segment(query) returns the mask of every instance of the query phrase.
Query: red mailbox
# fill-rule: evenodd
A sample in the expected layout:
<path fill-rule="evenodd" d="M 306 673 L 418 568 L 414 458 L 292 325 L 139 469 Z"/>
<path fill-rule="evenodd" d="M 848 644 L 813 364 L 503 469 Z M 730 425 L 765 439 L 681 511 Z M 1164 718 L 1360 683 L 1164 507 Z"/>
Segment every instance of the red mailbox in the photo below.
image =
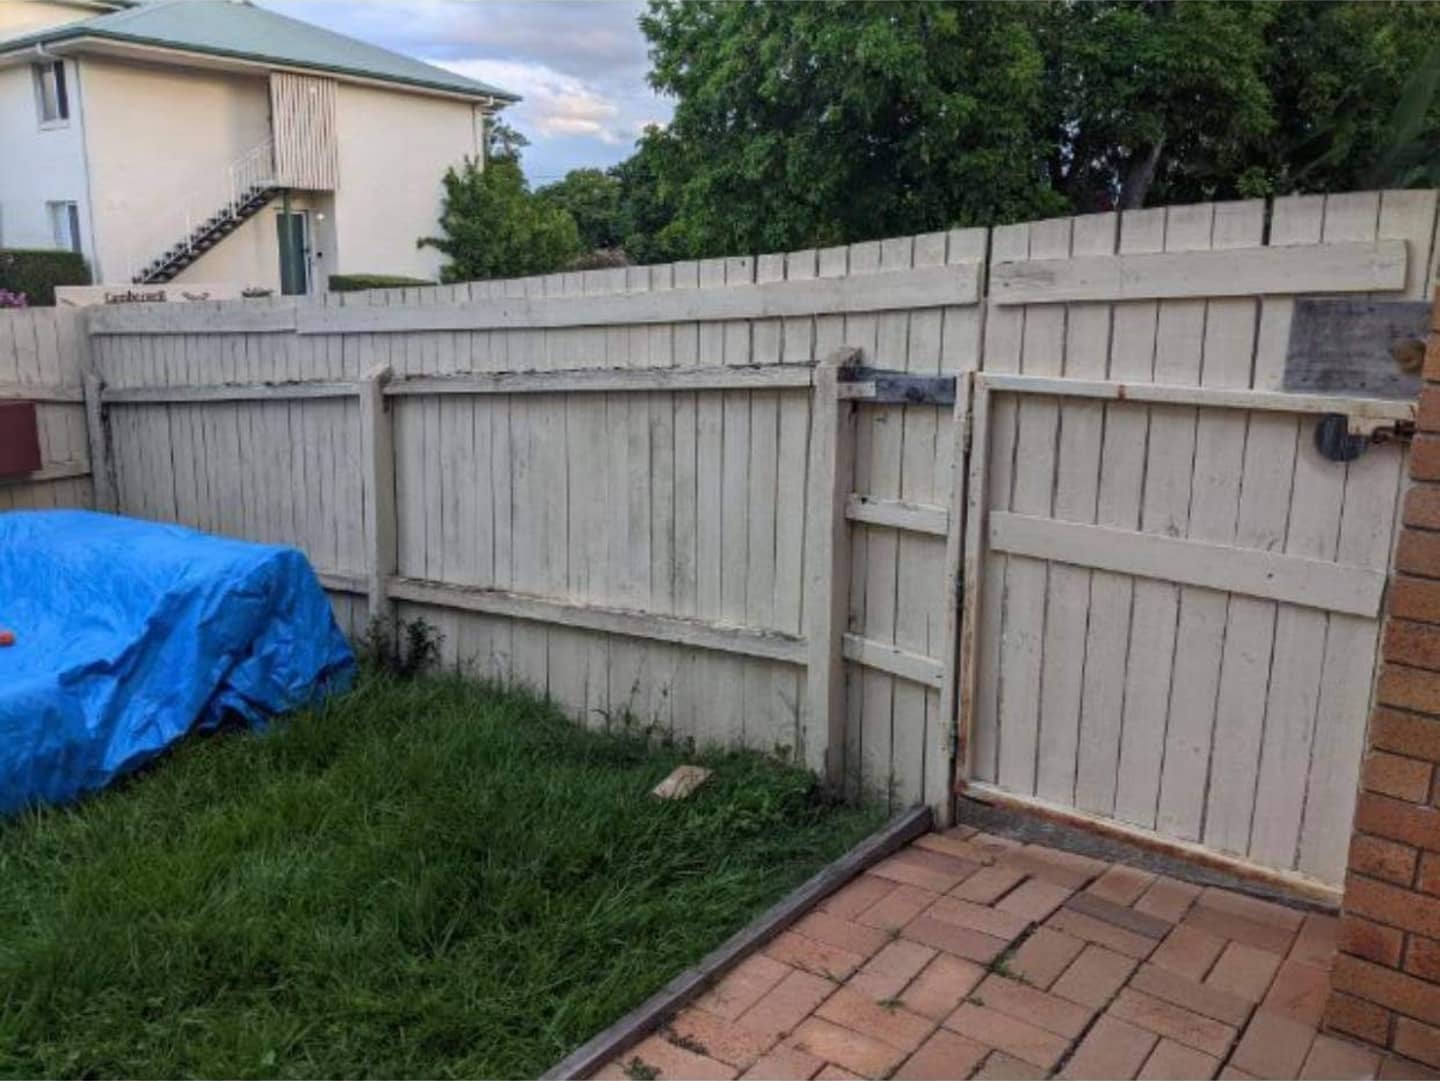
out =
<path fill-rule="evenodd" d="M 42 465 L 35 403 L 11 400 L 11 402 L 0 402 L 0 477 L 31 473 L 40 469 Z"/>

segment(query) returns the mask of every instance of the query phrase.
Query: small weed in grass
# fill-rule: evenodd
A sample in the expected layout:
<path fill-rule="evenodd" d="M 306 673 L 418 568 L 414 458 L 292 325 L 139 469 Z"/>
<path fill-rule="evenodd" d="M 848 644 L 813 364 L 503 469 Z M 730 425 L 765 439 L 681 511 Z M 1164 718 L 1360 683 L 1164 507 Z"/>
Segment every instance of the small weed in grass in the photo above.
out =
<path fill-rule="evenodd" d="M 398 679 L 412 679 L 429 671 L 437 665 L 444 636 L 423 618 L 397 622 L 376 616 L 371 619 L 358 647 L 362 662 L 370 669 Z"/>
<path fill-rule="evenodd" d="M 532 1077 L 633 1007 L 879 823 L 878 811 L 834 804 L 805 773 L 749 753 L 686 754 L 634 733 L 586 732 L 534 697 L 433 677 L 401 680 L 371 675 L 352 693 L 256 732 L 193 739 L 146 773 L 75 807 L 30 813 L 0 825 L 0 1076 L 387 1077 Z M 715 771 L 705 786 L 685 802 L 654 801 L 648 790 L 686 759 Z"/>

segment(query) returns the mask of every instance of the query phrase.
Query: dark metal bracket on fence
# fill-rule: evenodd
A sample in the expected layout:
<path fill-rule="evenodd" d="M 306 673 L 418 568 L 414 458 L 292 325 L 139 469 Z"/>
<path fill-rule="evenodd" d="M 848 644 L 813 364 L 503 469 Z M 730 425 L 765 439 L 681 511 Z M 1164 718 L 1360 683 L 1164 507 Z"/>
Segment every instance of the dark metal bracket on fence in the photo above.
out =
<path fill-rule="evenodd" d="M 840 379 L 845 389 L 844 397 L 880 404 L 919 404 L 953 406 L 956 398 L 956 376 L 921 375 L 900 371 L 858 366 L 841 370 Z"/>
<path fill-rule="evenodd" d="M 1365 428 L 1357 433 L 1349 417 L 1340 413 L 1329 413 L 1323 415 L 1316 424 L 1314 438 L 1316 449 L 1327 459 L 1334 462 L 1346 462 L 1358 459 L 1370 446 L 1398 442 L 1409 442 L 1414 435 L 1415 425 L 1413 421 L 1397 421 Z"/>

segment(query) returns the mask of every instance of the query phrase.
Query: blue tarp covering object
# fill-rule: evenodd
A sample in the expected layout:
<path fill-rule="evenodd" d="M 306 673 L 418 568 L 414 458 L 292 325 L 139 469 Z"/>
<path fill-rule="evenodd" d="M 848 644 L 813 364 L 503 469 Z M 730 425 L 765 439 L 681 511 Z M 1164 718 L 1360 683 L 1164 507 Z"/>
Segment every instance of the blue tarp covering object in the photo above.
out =
<path fill-rule="evenodd" d="M 0 628 L 15 632 L 15 645 L 0 649 L 0 814 L 38 803 L 59 803 L 98 789 L 147 761 L 195 728 L 212 728 L 230 713 L 253 725 L 349 685 L 355 670 L 354 658 L 335 622 L 326 596 L 302 552 L 214 537 L 185 528 L 81 511 L 0 512 Z"/>

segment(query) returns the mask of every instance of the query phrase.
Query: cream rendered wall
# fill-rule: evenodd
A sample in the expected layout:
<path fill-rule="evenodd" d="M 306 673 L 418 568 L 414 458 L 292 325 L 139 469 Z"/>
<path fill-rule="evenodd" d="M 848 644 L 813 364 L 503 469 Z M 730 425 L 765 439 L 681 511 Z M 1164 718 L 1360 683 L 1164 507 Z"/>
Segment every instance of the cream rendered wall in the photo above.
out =
<path fill-rule="evenodd" d="M 95 232 L 104 279 L 123 282 L 135 268 L 185 236 L 187 219 L 195 225 L 221 206 L 227 197 L 229 165 L 270 137 L 268 78 L 213 70 L 137 64 L 104 57 L 87 57 L 84 65 L 87 145 L 94 198 Z M 208 267 L 195 280 L 213 280 L 223 264 L 226 279 L 265 284 L 278 276 L 278 248 L 272 220 L 267 232 L 259 216 L 195 265 Z"/>
<path fill-rule="evenodd" d="M 442 193 L 441 181 L 446 168 L 480 152 L 482 115 L 478 107 L 469 102 L 342 83 L 338 88 L 337 121 L 340 166 L 335 203 L 335 272 L 400 274 L 435 279 L 445 258 L 434 249 L 416 249 L 416 238 L 436 233 Z"/>
<path fill-rule="evenodd" d="M 102 10 L 78 5 L 48 2 L 44 0 L 0 0 L 0 39 L 22 36 L 39 30 L 105 14 Z"/>
<path fill-rule="evenodd" d="M 79 206 L 83 251 L 94 267 L 92 231 L 85 171 L 84 121 L 85 96 L 80 63 L 65 61 L 70 115 L 68 123 L 41 128 L 33 72 L 29 63 L 0 68 L 0 244 L 11 247 L 54 248 L 55 240 L 45 203 L 51 201 L 73 201 Z"/>

